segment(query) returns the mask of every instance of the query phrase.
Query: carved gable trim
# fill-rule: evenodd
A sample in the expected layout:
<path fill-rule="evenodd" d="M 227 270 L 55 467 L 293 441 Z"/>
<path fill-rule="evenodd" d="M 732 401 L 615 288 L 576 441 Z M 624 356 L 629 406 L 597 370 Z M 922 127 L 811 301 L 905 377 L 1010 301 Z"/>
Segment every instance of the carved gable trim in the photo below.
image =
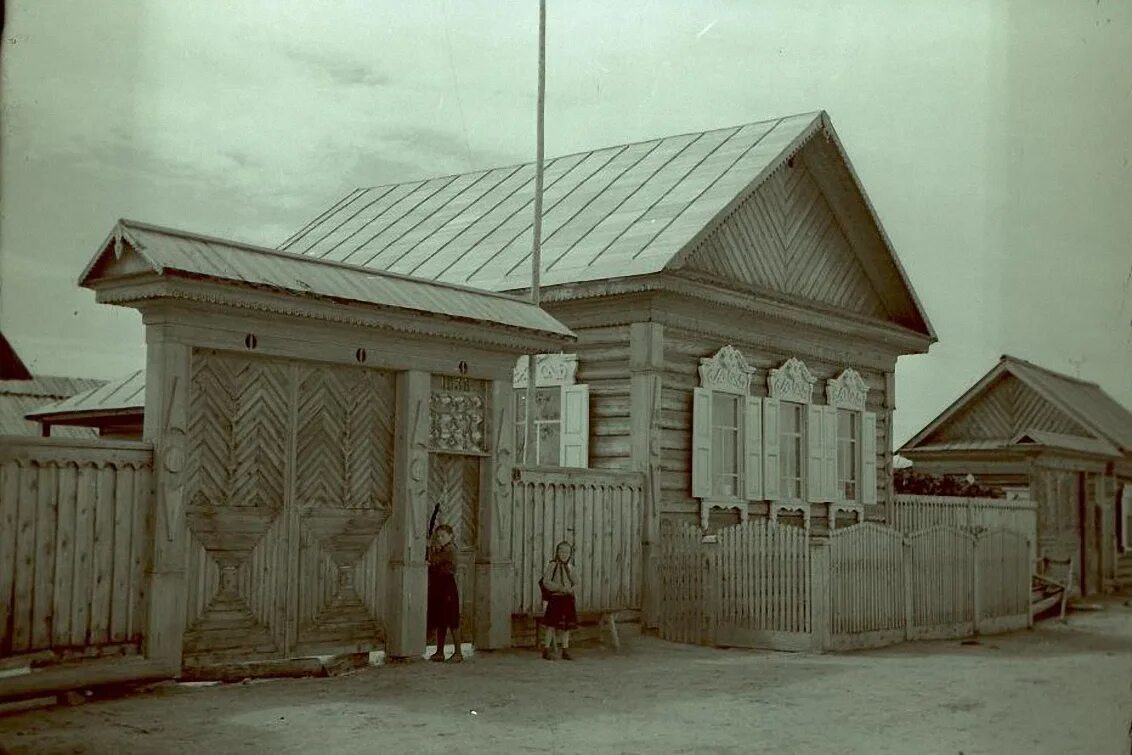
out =
<path fill-rule="evenodd" d="M 866 407 L 868 388 L 864 381 L 858 372 L 851 368 L 846 368 L 837 378 L 827 380 L 826 387 L 827 404 L 840 408 L 860 411 L 864 411 Z"/>
<path fill-rule="evenodd" d="M 769 371 L 768 388 L 770 397 L 782 400 L 808 404 L 813 402 L 813 388 L 816 381 L 815 377 L 801 360 L 791 356 L 781 367 Z"/>
<path fill-rule="evenodd" d="M 745 395 L 749 394 L 750 382 L 756 370 L 748 365 L 741 352 L 731 345 L 725 345 L 712 357 L 700 359 L 699 373 L 701 387 L 709 389 Z"/>
<path fill-rule="evenodd" d="M 556 354 L 539 354 L 536 358 L 536 387 L 559 386 L 571 385 L 575 384 L 577 367 L 577 354 L 554 353 Z M 529 379 L 528 370 L 528 357 L 524 355 L 518 358 L 513 373 L 513 388 L 527 388 Z"/>

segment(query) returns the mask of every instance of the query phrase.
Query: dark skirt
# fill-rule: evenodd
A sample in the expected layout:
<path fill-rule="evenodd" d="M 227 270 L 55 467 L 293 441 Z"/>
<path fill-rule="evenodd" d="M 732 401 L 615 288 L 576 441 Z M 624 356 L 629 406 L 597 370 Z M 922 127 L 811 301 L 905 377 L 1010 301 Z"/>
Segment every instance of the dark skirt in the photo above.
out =
<path fill-rule="evenodd" d="M 547 601 L 547 606 L 543 621 L 544 626 L 560 630 L 572 630 L 578 627 L 575 598 L 573 594 L 552 594 Z"/>
<path fill-rule="evenodd" d="M 454 629 L 458 627 L 460 622 L 460 604 L 458 590 L 455 576 L 450 574 L 430 575 L 428 589 L 427 616 L 427 626 L 430 631 L 441 627 Z"/>

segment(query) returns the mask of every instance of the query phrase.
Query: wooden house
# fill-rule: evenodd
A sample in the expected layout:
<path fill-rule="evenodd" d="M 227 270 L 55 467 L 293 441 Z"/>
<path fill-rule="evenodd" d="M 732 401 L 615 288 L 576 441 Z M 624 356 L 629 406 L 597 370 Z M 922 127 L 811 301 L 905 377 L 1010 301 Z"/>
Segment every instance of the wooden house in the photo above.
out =
<path fill-rule="evenodd" d="M 1058 373 L 1005 354 L 995 367 L 899 449 L 901 454 L 914 461 L 915 469 L 937 474 L 970 475 L 980 482 L 1000 486 L 1012 495 L 1031 497 L 1037 503 L 1039 557 L 1074 559 L 1079 590 L 1091 594 L 1115 585 L 1132 586 L 1132 413 L 1093 383 Z"/>
<path fill-rule="evenodd" d="M 41 426 L 26 418 L 26 414 L 39 408 L 96 388 L 102 382 L 88 379 L 32 374 L 6 338 L 0 333 L 0 435 L 24 435 L 39 434 Z M 68 427 L 59 434 L 70 437 L 90 437 L 93 433 L 87 429 Z"/>
<path fill-rule="evenodd" d="M 716 526 L 752 516 L 778 517 L 816 528 L 883 515 L 891 498 L 891 419 L 896 399 L 894 372 L 898 356 L 925 352 L 936 337 L 826 113 L 818 112 L 561 156 L 546 162 L 541 275 L 543 306 L 579 336 L 571 352 L 541 356 L 535 377 L 539 464 L 646 471 L 659 493 L 650 528 L 664 517 Z M 281 244 L 287 252 L 524 296 L 529 289 L 534 165 L 525 164 L 352 191 Z M 530 381 L 522 361 L 513 376 L 519 410 Z"/>

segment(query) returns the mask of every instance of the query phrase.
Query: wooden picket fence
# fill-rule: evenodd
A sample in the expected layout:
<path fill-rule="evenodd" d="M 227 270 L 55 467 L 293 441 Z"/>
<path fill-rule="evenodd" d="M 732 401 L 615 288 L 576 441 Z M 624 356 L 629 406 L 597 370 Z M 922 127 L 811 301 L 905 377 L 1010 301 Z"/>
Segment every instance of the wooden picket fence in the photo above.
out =
<path fill-rule="evenodd" d="M 638 473 L 584 469 L 545 468 L 520 468 L 512 485 L 511 552 L 514 569 L 512 614 L 532 616 L 541 613 L 543 605 L 538 582 L 553 556 L 556 544 L 564 540 L 574 545 L 574 565 L 578 575 L 579 589 L 576 596 L 578 612 L 598 613 L 640 609 L 642 574 L 641 550 L 644 497 L 644 476 Z"/>
<path fill-rule="evenodd" d="M 912 639 L 953 638 L 1018 629 L 1030 625 L 1030 540 L 1015 530 L 1000 528 L 976 533 L 939 524 L 907 535 L 870 522 L 835 531 L 828 537 L 808 537 L 804 529 L 762 520 L 743 523 L 705 537 L 700 529 L 683 523 L 661 529 L 662 562 L 660 636 L 670 640 L 698 644 L 795 650 L 837 650 L 881 646 Z"/>
<path fill-rule="evenodd" d="M 142 657 L 154 533 L 151 446 L 142 443 L 4 436 L 0 441 L 0 668 L 44 670 L 0 679 L 0 700 L 91 684 L 161 676 L 171 672 L 162 661 L 149 663 Z"/>

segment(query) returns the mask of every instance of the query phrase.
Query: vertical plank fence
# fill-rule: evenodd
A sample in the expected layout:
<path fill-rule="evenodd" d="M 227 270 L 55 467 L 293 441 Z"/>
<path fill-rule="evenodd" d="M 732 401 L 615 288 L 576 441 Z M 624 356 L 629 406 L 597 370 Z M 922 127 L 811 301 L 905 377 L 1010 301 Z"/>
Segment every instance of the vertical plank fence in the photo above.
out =
<path fill-rule="evenodd" d="M 641 604 L 642 562 L 642 524 L 644 501 L 644 476 L 638 473 L 582 469 L 542 468 L 520 468 L 513 483 L 511 549 L 514 572 L 512 613 L 530 616 L 541 613 L 543 604 L 538 582 L 553 556 L 556 544 L 564 540 L 574 545 L 574 562 L 580 585 L 576 596 L 578 612 L 610 612 L 639 609 Z"/>
<path fill-rule="evenodd" d="M 948 525 L 936 525 L 907 534 L 868 522 L 835 531 L 827 538 L 811 538 L 803 529 L 761 520 L 742 523 L 706 537 L 699 528 L 686 524 L 664 526 L 661 535 L 661 583 L 660 637 L 695 644 L 795 650 L 811 648 L 837 650 L 882 646 L 910 639 L 952 638 L 1017 629 L 1030 625 L 1030 549 L 1033 542 L 1016 530 L 1003 528 L 975 532 Z"/>
<path fill-rule="evenodd" d="M 120 681 L 166 674 L 161 664 L 133 665 L 122 656 L 141 660 L 154 533 L 152 494 L 152 448 L 144 443 L 3 436 L 0 440 L 0 666 L 11 669 L 50 668 L 59 661 L 82 660 L 61 669 L 0 678 L 0 699 L 14 699 L 101 681 Z"/>

